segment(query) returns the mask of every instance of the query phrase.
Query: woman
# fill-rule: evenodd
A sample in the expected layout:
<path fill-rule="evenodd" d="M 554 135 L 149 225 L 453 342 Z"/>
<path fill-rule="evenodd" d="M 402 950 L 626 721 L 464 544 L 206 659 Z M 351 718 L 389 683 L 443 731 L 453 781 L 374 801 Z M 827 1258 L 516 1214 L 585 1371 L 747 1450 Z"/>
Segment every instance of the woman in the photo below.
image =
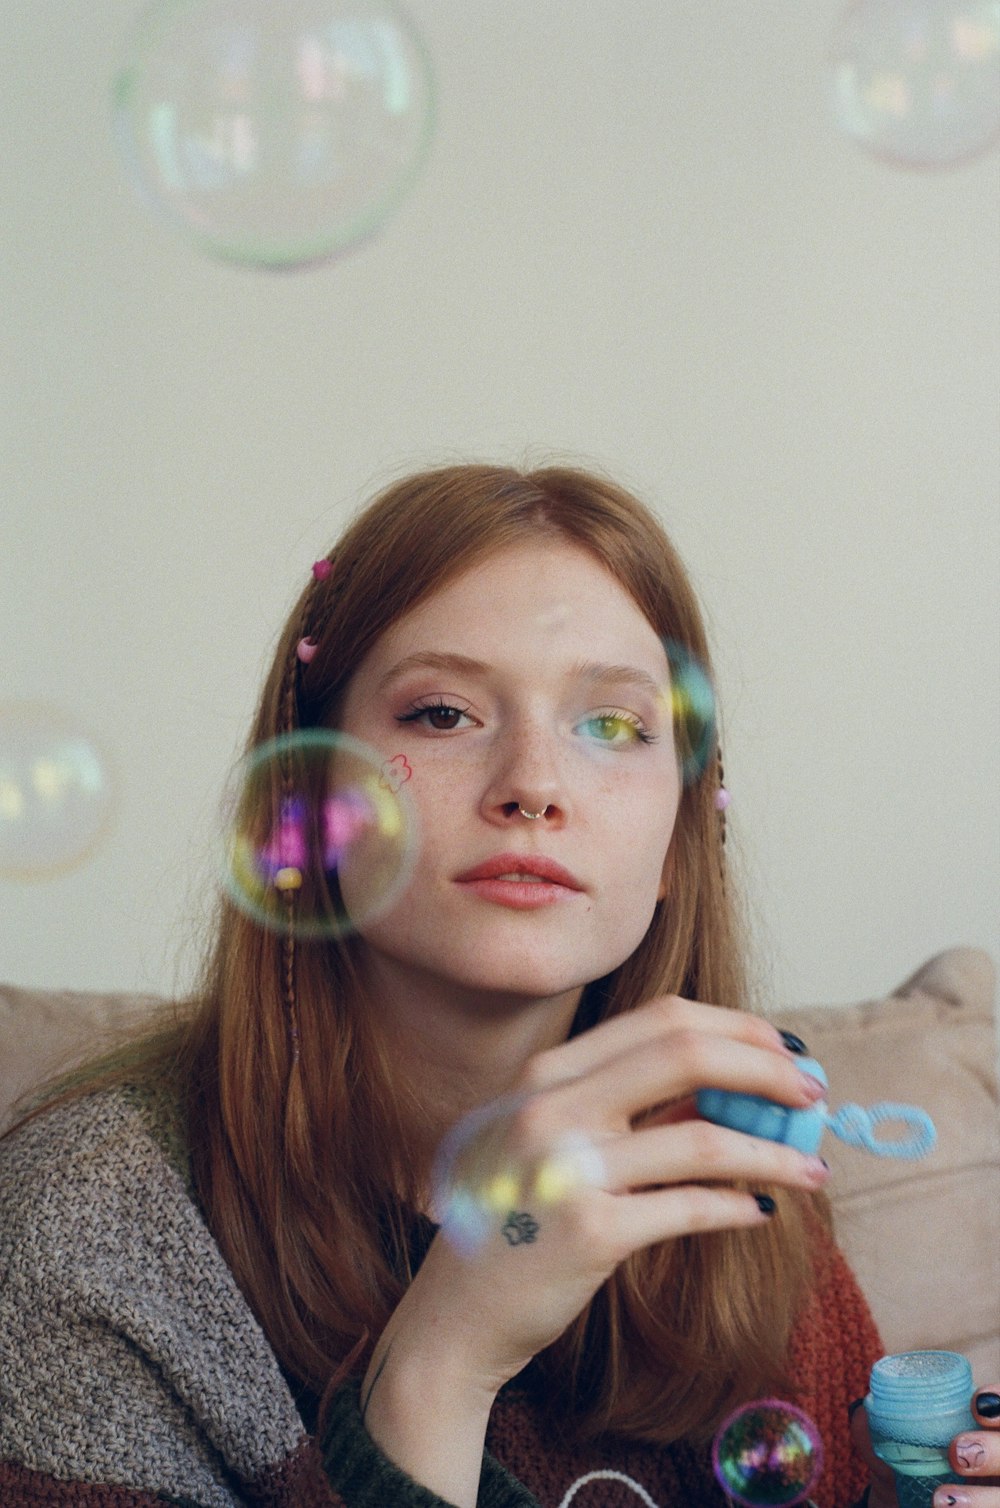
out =
<path fill-rule="evenodd" d="M 0 1166 L 0 1496 L 5 1503 L 450 1505 L 516 1508 L 633 1504 L 721 1503 L 708 1460 L 713 1431 L 738 1402 L 776 1392 L 805 1406 L 824 1435 L 827 1465 L 815 1502 L 845 1508 L 863 1493 L 869 1470 L 849 1448 L 848 1411 L 881 1347 L 868 1311 L 827 1230 L 820 1160 L 701 1121 L 692 1108 L 697 1087 L 714 1084 L 805 1108 L 822 1090 L 795 1066 L 803 1046 L 749 1012 L 731 884 L 725 873 L 721 764 L 672 710 L 671 667 L 709 664 L 703 626 L 686 574 L 656 520 L 620 487 L 580 471 L 455 465 L 390 486 L 316 567 L 282 634 L 249 742 L 251 750 L 302 729 L 331 728 L 364 742 L 411 797 L 422 837 L 414 877 L 390 907 L 337 938 L 304 935 L 299 877 L 274 876 L 287 926 L 269 928 L 226 899 L 202 989 L 179 1018 L 78 1079 L 7 1137 Z M 479 1107 L 497 1103 L 482 1143 L 497 1166 L 539 1167 L 569 1140 L 587 1146 L 581 1173 L 544 1207 L 524 1192 L 465 1249 L 435 1225 L 435 1157 L 443 1138 Z M 260 823 L 281 803 L 281 761 L 258 800 Z"/>

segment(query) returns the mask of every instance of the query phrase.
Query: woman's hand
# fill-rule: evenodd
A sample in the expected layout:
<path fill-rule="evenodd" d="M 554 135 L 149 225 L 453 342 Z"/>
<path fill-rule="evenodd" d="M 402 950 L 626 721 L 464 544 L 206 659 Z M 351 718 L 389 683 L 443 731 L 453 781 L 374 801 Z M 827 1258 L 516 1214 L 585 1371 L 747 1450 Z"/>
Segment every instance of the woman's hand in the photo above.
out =
<path fill-rule="evenodd" d="M 970 1508 L 1000 1508 L 1000 1385 L 976 1390 L 972 1403 L 972 1410 L 978 1429 L 964 1431 L 953 1440 L 949 1450 L 949 1456 L 956 1475 L 963 1479 L 963 1485 L 954 1485 L 936 1489 L 934 1496 L 934 1508 L 943 1508 L 947 1505 L 966 1505 Z"/>
<path fill-rule="evenodd" d="M 962 1484 L 943 1485 L 934 1491 L 933 1508 L 1000 1508 L 1000 1385 L 977 1390 L 972 1402 L 972 1410 L 978 1429 L 964 1431 L 953 1440 L 949 1450 L 949 1456 L 955 1475 L 962 1477 Z M 872 1479 L 868 1502 L 870 1508 L 898 1508 L 892 1470 L 876 1457 L 872 1448 L 864 1407 L 852 1405 L 851 1432 L 855 1448 L 870 1466 Z"/>
<path fill-rule="evenodd" d="M 820 1158 L 703 1121 L 694 1114 L 693 1095 L 702 1086 L 762 1095 L 794 1108 L 805 1108 L 823 1096 L 822 1086 L 802 1073 L 774 1026 L 745 1013 L 665 996 L 529 1060 L 506 1112 L 493 1120 L 463 1156 L 474 1168 L 476 1186 L 520 1187 L 515 1208 L 493 1211 L 485 1235 L 464 1255 L 441 1230 L 377 1345 L 361 1396 L 365 1402 L 390 1346 L 389 1368 L 436 1362 L 479 1399 L 491 1397 L 570 1324 L 622 1260 L 641 1247 L 685 1234 L 765 1224 L 774 1201 L 731 1186 L 742 1181 L 754 1192 L 773 1184 L 814 1191 L 829 1175 Z M 529 1192 L 531 1178 L 510 1182 L 510 1169 L 538 1169 L 568 1140 L 582 1139 L 590 1150 L 586 1176 L 568 1184 L 550 1203 Z"/>
<path fill-rule="evenodd" d="M 477 1502 L 483 1444 L 493 1402 L 499 1389 L 568 1326 L 621 1261 L 639 1248 L 680 1234 L 765 1224 L 774 1201 L 729 1186 L 735 1181 L 815 1190 L 829 1176 L 825 1163 L 789 1148 L 709 1123 L 695 1116 L 693 1095 L 704 1086 L 762 1095 L 794 1108 L 804 1108 L 823 1096 L 823 1086 L 803 1074 L 775 1028 L 746 1014 L 667 996 L 531 1058 L 510 1096 L 478 1113 L 456 1164 L 460 1189 L 471 1192 L 474 1212 L 487 1215 L 470 1249 L 461 1250 L 443 1226 L 375 1347 L 361 1391 L 362 1416 L 376 1445 L 411 1477 L 462 1508 Z M 588 1149 L 582 1176 L 552 1175 L 568 1140 Z"/>

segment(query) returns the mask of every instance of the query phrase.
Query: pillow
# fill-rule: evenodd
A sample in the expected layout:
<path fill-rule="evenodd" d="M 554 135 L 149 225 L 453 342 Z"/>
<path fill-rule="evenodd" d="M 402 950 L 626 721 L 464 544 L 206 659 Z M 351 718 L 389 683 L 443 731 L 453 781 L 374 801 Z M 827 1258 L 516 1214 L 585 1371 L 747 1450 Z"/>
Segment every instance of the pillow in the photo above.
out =
<path fill-rule="evenodd" d="M 774 1018 L 779 1026 L 796 1032 L 828 1073 L 831 1110 L 850 1100 L 865 1106 L 884 1100 L 911 1103 L 928 1110 L 938 1130 L 938 1145 L 926 1159 L 908 1162 L 882 1158 L 848 1147 L 828 1133 L 821 1149 L 833 1169 L 829 1186 L 837 1237 L 867 1296 L 888 1350 L 952 1348 L 968 1356 L 980 1383 L 1000 1379 L 1000 1108 L 998 1104 L 996 1024 L 994 1014 L 995 970 L 989 957 L 977 949 L 955 948 L 933 958 L 885 999 L 850 1006 L 789 1009 Z"/>
<path fill-rule="evenodd" d="M 0 984 L 0 1132 L 12 1121 L 17 1100 L 53 1074 L 69 1068 L 111 1045 L 117 1032 L 128 1029 L 146 1019 L 165 1003 L 157 997 L 110 992 L 103 993 L 28 989 Z"/>

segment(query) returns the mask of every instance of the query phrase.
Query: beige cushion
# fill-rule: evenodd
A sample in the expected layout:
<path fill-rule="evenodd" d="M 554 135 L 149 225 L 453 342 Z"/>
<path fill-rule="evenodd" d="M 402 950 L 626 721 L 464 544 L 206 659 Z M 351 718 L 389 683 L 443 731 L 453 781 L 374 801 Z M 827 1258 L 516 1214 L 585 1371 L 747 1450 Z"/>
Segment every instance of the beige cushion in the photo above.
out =
<path fill-rule="evenodd" d="M 889 1350 L 940 1347 L 967 1353 L 980 1382 L 1000 1383 L 1000 1134 L 994 1006 L 995 971 L 987 954 L 961 947 L 936 956 L 887 998 L 858 1005 L 788 1009 L 773 1019 L 797 1032 L 828 1073 L 831 1106 L 892 1100 L 918 1104 L 932 1115 L 939 1133 L 939 1146 L 926 1160 L 910 1163 L 886 1160 L 847 1147 L 828 1134 L 821 1149 L 834 1170 L 830 1188 L 838 1237 L 868 1297 Z M 148 1016 L 159 1002 L 148 996 L 0 988 L 0 1126 L 9 1122 L 13 1101 L 54 1069 L 66 1067 L 106 1044 L 116 1031 Z"/>
<path fill-rule="evenodd" d="M 50 1075 L 64 1070 L 113 1044 L 116 1034 L 149 1018 L 164 1002 L 153 996 L 107 993 L 26 989 L 0 984 L 0 1130 L 10 1122 L 16 1101 Z"/>
<path fill-rule="evenodd" d="M 942 1348 L 966 1353 L 980 1382 L 1000 1382 L 1000 1108 L 998 1104 L 994 966 L 986 953 L 962 947 L 937 955 L 886 999 L 839 1008 L 818 1007 L 785 1011 L 777 1022 L 797 1032 L 828 1074 L 832 1110 L 849 1100 L 866 1106 L 883 1099 L 916 1104 L 928 1111 L 937 1125 L 938 1145 L 926 1159 L 912 1162 L 885 1159 L 845 1146 L 829 1133 L 821 1149 L 834 1171 L 830 1186 L 838 1238 L 868 1297 L 888 1350 Z"/>

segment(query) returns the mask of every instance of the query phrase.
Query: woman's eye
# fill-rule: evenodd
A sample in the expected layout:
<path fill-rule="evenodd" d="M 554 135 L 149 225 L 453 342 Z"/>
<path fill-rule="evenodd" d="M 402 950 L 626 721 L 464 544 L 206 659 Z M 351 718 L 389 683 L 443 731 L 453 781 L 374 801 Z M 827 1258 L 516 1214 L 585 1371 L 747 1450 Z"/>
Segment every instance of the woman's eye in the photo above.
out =
<path fill-rule="evenodd" d="M 402 723 L 419 723 L 436 731 L 452 731 L 460 726 L 459 720 L 464 718 L 470 724 L 472 720 L 467 712 L 460 708 L 442 703 L 436 703 L 425 706 L 414 707 L 408 712 L 396 719 Z"/>
<path fill-rule="evenodd" d="M 610 746 L 622 746 L 636 742 L 651 743 L 654 739 L 645 729 L 639 719 L 620 713 L 603 713 L 588 718 L 580 725 L 586 733 L 597 741 Z"/>

